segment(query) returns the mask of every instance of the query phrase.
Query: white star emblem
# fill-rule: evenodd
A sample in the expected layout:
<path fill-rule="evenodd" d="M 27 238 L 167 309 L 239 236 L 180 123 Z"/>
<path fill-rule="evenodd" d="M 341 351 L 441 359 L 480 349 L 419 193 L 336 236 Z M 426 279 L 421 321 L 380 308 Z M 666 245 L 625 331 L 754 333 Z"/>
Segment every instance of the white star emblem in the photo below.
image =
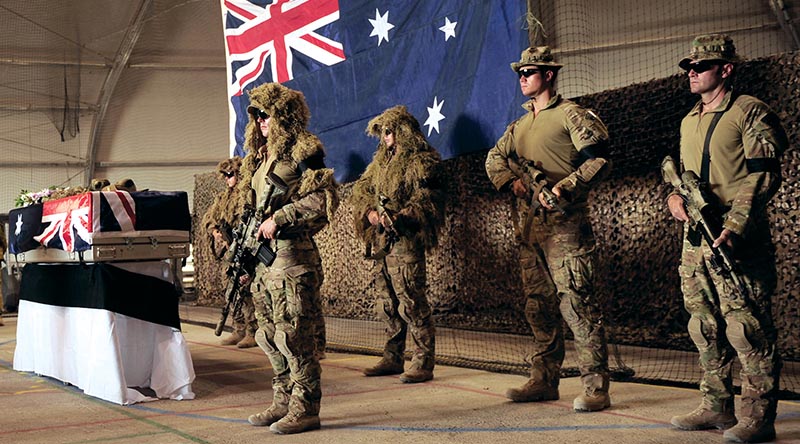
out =
<path fill-rule="evenodd" d="M 18 217 L 16 224 L 15 235 L 19 236 L 18 235 L 22 232 L 21 231 L 23 224 L 22 218 L 22 214 L 19 214 Z"/>
<path fill-rule="evenodd" d="M 448 16 L 444 19 L 446 20 L 445 25 L 438 29 L 443 32 L 445 36 L 445 42 L 451 37 L 456 37 L 455 28 L 458 22 L 450 22 Z"/>
<path fill-rule="evenodd" d="M 395 26 L 388 22 L 388 10 L 382 17 L 377 8 L 376 13 L 375 19 L 369 19 L 369 21 L 373 27 L 370 37 L 374 36 L 378 36 L 378 47 L 383 40 L 389 41 L 388 35 L 388 31 Z"/>
<path fill-rule="evenodd" d="M 428 117 L 424 124 L 424 125 L 429 126 L 428 131 L 428 135 L 429 137 L 433 129 L 435 129 L 437 133 L 440 133 L 439 128 L 439 122 L 446 117 L 441 113 L 441 109 L 444 103 L 444 99 L 439 103 L 436 96 L 434 99 L 433 107 L 427 107 L 428 113 Z"/>

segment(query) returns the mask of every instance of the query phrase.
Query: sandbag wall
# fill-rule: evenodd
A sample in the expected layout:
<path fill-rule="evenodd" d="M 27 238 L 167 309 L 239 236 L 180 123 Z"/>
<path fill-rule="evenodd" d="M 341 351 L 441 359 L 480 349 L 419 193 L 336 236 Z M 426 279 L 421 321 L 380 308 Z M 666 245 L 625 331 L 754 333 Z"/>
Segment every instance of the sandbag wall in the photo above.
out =
<path fill-rule="evenodd" d="M 670 217 L 664 202 L 670 189 L 661 181 L 660 162 L 668 154 L 677 158 L 680 121 L 698 99 L 689 93 L 686 75 L 678 75 L 575 99 L 581 104 L 595 110 L 610 128 L 613 173 L 590 194 L 589 207 L 597 242 L 596 294 L 603 308 L 612 342 L 691 350 L 685 327 L 688 319 L 683 308 L 677 272 L 680 252 L 681 225 Z M 495 192 L 484 172 L 485 151 L 445 161 L 447 192 L 446 220 L 439 247 L 427 258 L 429 293 L 437 325 L 497 332 L 529 333 L 522 311 L 524 300 L 521 292 L 517 250 L 511 219 L 513 208 L 510 195 Z M 769 208 L 776 248 L 779 283 L 772 307 L 779 330 L 779 345 L 785 357 L 800 360 L 800 344 L 796 334 L 800 327 L 800 280 L 798 276 L 800 233 L 798 224 L 800 196 L 798 180 L 800 129 L 800 53 L 791 53 L 745 63 L 737 69 L 736 89 L 763 99 L 778 113 L 790 138 L 790 149 L 783 157 L 783 185 Z M 342 204 L 330 226 L 316 236 L 323 259 L 325 278 L 322 290 L 325 315 L 356 319 L 374 319 L 373 263 L 363 258 L 363 245 L 355 238 L 349 201 L 351 183 L 341 186 Z M 195 262 L 198 275 L 198 302 L 219 305 L 220 282 L 216 264 L 209 260 L 195 229 Z M 201 188 L 213 186 L 213 175 L 197 176 L 195 211 L 201 215 L 214 196 Z M 196 201 L 208 194 L 207 202 Z"/>

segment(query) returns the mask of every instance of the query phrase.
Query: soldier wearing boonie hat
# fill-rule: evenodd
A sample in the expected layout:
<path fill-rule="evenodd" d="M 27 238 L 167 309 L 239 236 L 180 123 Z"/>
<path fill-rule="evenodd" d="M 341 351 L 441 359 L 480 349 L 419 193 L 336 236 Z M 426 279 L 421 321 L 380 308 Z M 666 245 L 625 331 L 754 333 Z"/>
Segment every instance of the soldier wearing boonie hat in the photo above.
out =
<path fill-rule="evenodd" d="M 527 299 L 525 314 L 536 339 L 531 354 L 525 358 L 531 365 L 530 378 L 522 387 L 509 389 L 505 395 L 517 403 L 559 399 L 559 376 L 564 357 L 564 338 L 561 328 L 563 318 L 574 333 L 584 391 L 572 402 L 575 411 L 597 411 L 610 407 L 607 347 L 600 312 L 594 301 L 593 274 L 594 239 L 586 209 L 586 199 L 589 189 L 597 183 L 610 168 L 606 159 L 608 133 L 604 124 L 594 113 L 555 93 L 555 81 L 562 64 L 556 62 L 549 46 L 537 46 L 522 50 L 519 62 L 510 63 L 511 69 L 518 74 L 521 92 L 531 99 L 522 106 L 529 112 L 510 125 L 488 154 L 485 165 L 488 177 L 499 191 L 510 191 L 517 197 L 513 223 L 520 246 L 523 291 Z M 545 188 L 551 188 L 564 212 L 560 213 L 542 194 Z M 512 167 L 527 163 L 528 169 Z"/>
<path fill-rule="evenodd" d="M 683 171 L 693 171 L 707 186 L 709 203 L 722 217 L 721 233 L 713 242 L 714 248 L 728 248 L 741 273 L 748 294 L 743 298 L 726 277 L 714 272 L 711 247 L 685 224 L 680 273 L 684 304 L 690 315 L 688 331 L 700 354 L 700 365 L 704 373 L 700 383 L 703 400 L 698 408 L 687 414 L 673 417 L 670 423 L 683 430 L 725 429 L 724 440 L 736 442 L 761 442 L 774 440 L 780 365 L 776 342 L 777 333 L 771 317 L 770 299 L 777 284 L 775 259 L 766 207 L 780 186 L 781 176 L 780 156 L 789 144 L 778 118 L 765 103 L 753 97 L 734 93 L 729 83 L 735 64 L 740 61 L 731 38 L 722 34 L 700 35 L 692 41 L 690 54 L 679 61 L 679 66 L 686 70 L 691 92 L 700 95 L 700 100 L 681 122 L 680 158 Z M 741 362 L 742 404 L 737 418 L 734 409 L 734 398 L 731 370 L 735 353 Z M 669 196 L 667 203 L 673 217 L 681 221 L 689 220 L 683 201 L 676 191 Z"/>
<path fill-rule="evenodd" d="M 722 34 L 710 34 L 696 37 L 692 42 L 690 54 L 682 59 L 679 63 L 680 68 L 688 71 L 691 64 L 703 61 L 717 61 L 729 63 L 736 63 L 741 62 L 741 58 L 736 54 L 733 41 L 729 36 Z"/>

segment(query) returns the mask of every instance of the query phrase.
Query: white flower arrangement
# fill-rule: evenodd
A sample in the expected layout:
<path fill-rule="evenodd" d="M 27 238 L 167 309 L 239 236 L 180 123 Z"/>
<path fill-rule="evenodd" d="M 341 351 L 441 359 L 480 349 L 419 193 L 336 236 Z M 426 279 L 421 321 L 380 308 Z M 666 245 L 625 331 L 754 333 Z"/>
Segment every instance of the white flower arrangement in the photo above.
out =
<path fill-rule="evenodd" d="M 15 207 L 24 207 L 35 204 L 41 203 L 50 199 L 53 194 L 62 192 L 69 189 L 69 187 L 65 188 L 61 187 L 51 186 L 36 192 L 30 192 L 26 190 L 21 190 L 20 195 L 15 199 Z"/>

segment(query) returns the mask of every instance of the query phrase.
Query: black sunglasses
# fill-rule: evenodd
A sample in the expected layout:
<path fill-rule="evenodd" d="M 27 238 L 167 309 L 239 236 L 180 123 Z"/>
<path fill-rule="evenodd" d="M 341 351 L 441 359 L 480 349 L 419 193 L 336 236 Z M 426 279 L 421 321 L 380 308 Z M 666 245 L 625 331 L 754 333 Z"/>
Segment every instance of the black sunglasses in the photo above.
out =
<path fill-rule="evenodd" d="M 384 128 L 383 132 L 385 136 L 388 136 L 392 134 L 393 133 L 392 129 L 388 128 Z"/>
<path fill-rule="evenodd" d="M 520 69 L 517 73 L 520 78 L 524 76 L 526 78 L 538 73 L 541 73 L 541 70 L 537 69 Z"/>
<path fill-rule="evenodd" d="M 227 178 L 230 178 L 235 176 L 237 174 L 234 172 L 227 172 L 221 171 L 220 173 Z"/>
<path fill-rule="evenodd" d="M 264 120 L 267 120 L 269 117 L 269 115 L 264 111 L 260 109 L 258 109 L 253 111 L 253 114 L 256 119 L 260 118 Z"/>
<path fill-rule="evenodd" d="M 719 62 L 704 60 L 698 62 L 689 64 L 684 67 L 686 72 L 693 71 L 699 74 L 707 71 L 711 69 L 715 66 L 719 66 Z"/>

